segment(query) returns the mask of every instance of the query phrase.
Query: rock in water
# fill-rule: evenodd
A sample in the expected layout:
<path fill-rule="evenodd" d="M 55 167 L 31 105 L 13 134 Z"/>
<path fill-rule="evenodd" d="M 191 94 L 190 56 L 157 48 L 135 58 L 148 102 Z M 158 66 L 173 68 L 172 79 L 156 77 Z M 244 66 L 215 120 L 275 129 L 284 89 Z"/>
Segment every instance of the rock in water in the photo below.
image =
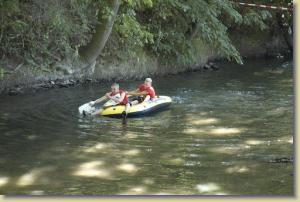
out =
<path fill-rule="evenodd" d="M 206 70 L 210 69 L 209 68 L 209 65 L 207 64 L 206 64 L 202 67 Z"/>

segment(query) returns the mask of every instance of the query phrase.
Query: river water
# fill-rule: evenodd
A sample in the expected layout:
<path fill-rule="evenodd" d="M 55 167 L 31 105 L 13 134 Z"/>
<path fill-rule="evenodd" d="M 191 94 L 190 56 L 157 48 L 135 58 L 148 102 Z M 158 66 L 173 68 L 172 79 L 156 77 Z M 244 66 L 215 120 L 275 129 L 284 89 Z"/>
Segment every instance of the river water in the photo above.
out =
<path fill-rule="evenodd" d="M 293 101 L 294 97 L 293 86 L 293 69 L 291 61 L 275 60 L 254 60 L 242 66 L 230 63 L 219 63 L 220 71 L 193 72 L 153 79 L 157 94 L 172 96 L 173 102 L 170 109 L 150 116 L 128 119 L 126 126 L 118 119 L 101 117 L 89 118 L 81 118 L 76 111 L 78 106 L 103 95 L 111 84 L 88 84 L 78 87 L 48 90 L 40 93 L 14 96 L 0 96 L 0 194 L 11 195 L 85 195 L 148 194 L 229 195 L 279 195 L 292 196 L 294 192 L 294 171 L 292 163 L 270 163 L 273 159 L 293 156 Z M 128 90 L 134 89 L 141 81 L 120 82 L 121 86 Z"/>

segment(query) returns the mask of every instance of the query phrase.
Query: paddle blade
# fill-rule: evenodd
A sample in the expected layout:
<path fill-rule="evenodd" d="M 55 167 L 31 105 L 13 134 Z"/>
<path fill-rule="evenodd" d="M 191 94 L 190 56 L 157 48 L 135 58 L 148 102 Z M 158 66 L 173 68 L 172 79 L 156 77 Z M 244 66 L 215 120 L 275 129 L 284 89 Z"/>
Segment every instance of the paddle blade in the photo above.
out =
<path fill-rule="evenodd" d="M 78 108 L 78 110 L 80 114 L 85 114 L 83 113 L 87 114 L 90 114 L 96 110 L 95 107 L 89 105 L 89 103 L 85 103 L 87 104 L 84 104 Z"/>

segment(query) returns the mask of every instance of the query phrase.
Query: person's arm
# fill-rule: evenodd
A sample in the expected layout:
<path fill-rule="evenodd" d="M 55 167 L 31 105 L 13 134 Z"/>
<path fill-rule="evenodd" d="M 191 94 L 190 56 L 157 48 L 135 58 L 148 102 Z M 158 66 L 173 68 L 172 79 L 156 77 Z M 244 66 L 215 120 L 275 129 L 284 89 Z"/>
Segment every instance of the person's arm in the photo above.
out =
<path fill-rule="evenodd" d="M 108 94 L 111 94 L 109 93 L 108 93 L 105 95 L 104 96 L 100 98 L 95 101 L 97 103 L 99 103 L 107 99 L 108 99 L 108 98 L 107 94 Z"/>
<path fill-rule="evenodd" d="M 150 101 L 150 95 L 147 95 L 143 101 L 144 102 L 148 101 L 149 99 Z"/>
<path fill-rule="evenodd" d="M 112 100 L 116 102 L 117 103 L 119 103 L 123 101 L 125 97 L 126 94 L 124 93 L 126 92 L 122 92 L 119 98 L 111 97 L 109 98 Z"/>
<path fill-rule="evenodd" d="M 90 104 L 92 106 L 103 101 L 108 98 L 107 95 L 107 94 L 109 94 L 108 92 L 106 95 L 102 96 L 103 97 L 96 99 L 98 100 L 92 101 L 88 104 Z"/>
<path fill-rule="evenodd" d="M 130 91 L 126 93 L 129 95 L 138 96 L 143 95 L 147 95 L 148 93 L 147 91 L 143 91 L 141 92 L 138 87 L 135 91 Z"/>
<path fill-rule="evenodd" d="M 126 94 L 136 96 L 142 95 L 146 95 L 149 94 L 145 91 L 141 92 L 129 92 Z"/>
<path fill-rule="evenodd" d="M 153 87 L 150 87 L 148 90 L 148 94 L 150 97 L 152 99 L 156 97 L 157 97 L 155 91 Z"/>
<path fill-rule="evenodd" d="M 128 91 L 127 94 L 129 95 L 133 95 L 140 92 L 138 87 L 136 90 L 132 91 Z"/>

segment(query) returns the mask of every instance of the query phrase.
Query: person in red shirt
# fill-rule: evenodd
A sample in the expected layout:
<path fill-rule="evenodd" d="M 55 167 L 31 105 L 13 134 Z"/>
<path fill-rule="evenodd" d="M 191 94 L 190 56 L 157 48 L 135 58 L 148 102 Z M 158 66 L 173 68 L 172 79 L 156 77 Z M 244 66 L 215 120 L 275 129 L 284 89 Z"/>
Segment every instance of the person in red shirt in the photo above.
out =
<path fill-rule="evenodd" d="M 134 91 L 128 92 L 128 95 L 143 96 L 141 103 L 147 101 L 156 97 L 156 94 L 154 89 L 152 85 L 152 79 L 150 78 L 146 78 L 144 83 L 138 86 L 140 87 Z M 134 101 L 130 103 L 132 104 L 136 104 L 139 102 L 135 101 Z"/>
<path fill-rule="evenodd" d="M 124 105 L 128 104 L 128 97 L 126 93 L 127 92 L 121 89 L 119 89 L 119 84 L 115 83 L 111 86 L 111 92 L 106 93 L 106 97 L 109 99 L 113 100 L 118 105 Z M 120 94 L 118 95 L 121 95 L 116 97 L 116 95 Z"/>
<path fill-rule="evenodd" d="M 106 93 L 104 96 L 94 101 L 92 101 L 89 103 L 91 107 L 92 106 L 103 101 L 107 99 L 113 100 L 116 104 L 117 105 L 125 105 L 125 113 L 127 114 L 130 104 L 129 106 L 128 98 L 127 94 L 125 90 L 119 89 L 119 84 L 115 83 L 114 82 L 111 86 L 111 92 Z M 95 115 L 101 113 L 101 111 L 104 109 L 101 109 L 97 111 L 91 114 Z"/>

